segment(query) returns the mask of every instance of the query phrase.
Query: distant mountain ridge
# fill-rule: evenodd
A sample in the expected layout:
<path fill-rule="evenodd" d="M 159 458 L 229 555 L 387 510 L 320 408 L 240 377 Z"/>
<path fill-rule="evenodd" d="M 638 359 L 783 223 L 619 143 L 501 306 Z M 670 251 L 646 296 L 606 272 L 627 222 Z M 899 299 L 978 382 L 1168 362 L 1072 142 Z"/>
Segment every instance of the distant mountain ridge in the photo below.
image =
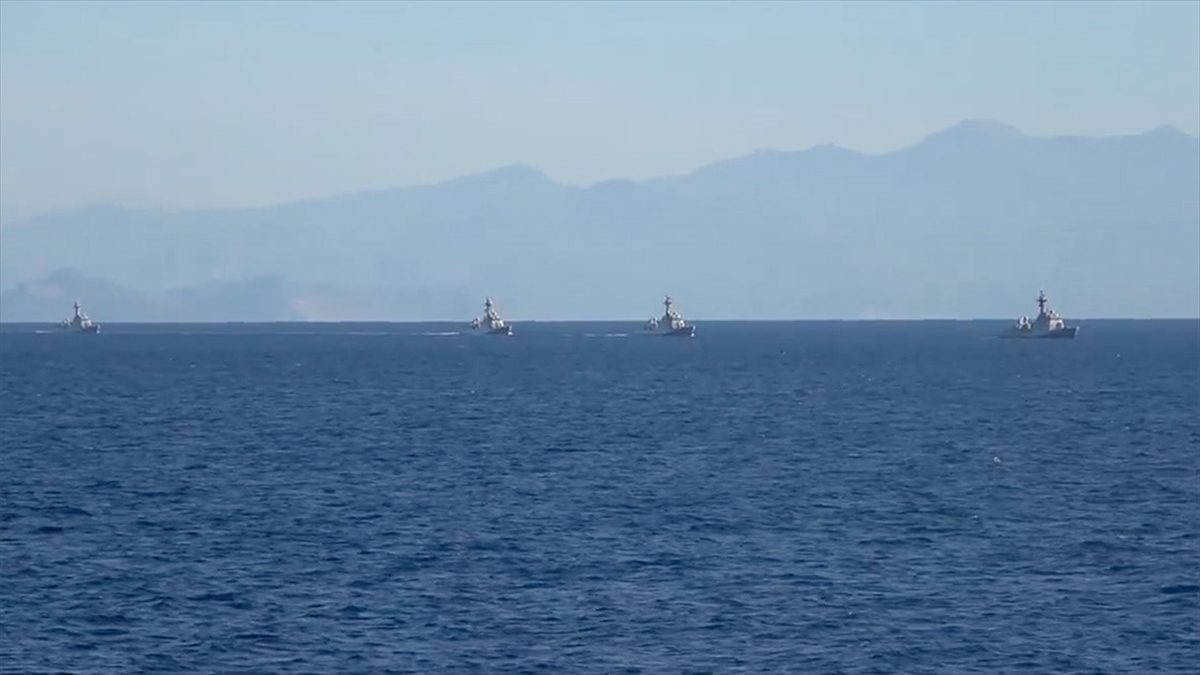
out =
<path fill-rule="evenodd" d="M 84 275 L 75 270 L 61 269 L 36 282 L 24 283 L 0 294 L 0 321 L 55 322 L 69 316 L 73 301 L 81 300 L 94 320 L 114 322 L 340 321 L 355 320 L 389 321 L 458 320 L 478 312 L 478 302 L 463 289 L 447 288 L 400 291 L 381 289 L 351 290 L 300 284 L 276 277 L 264 277 L 235 281 L 217 281 L 159 292 L 138 291 Z"/>
<path fill-rule="evenodd" d="M 1032 137 L 1001 123 L 968 120 L 898 151 L 871 156 L 827 144 L 800 151 L 762 151 L 701 167 L 690 173 L 639 181 L 611 180 L 584 187 L 556 183 L 532 167 L 515 165 L 435 184 L 300 201 L 265 208 L 171 212 L 104 207 L 48 215 L 0 228 L 0 320 L 22 316 L 11 308 L 16 290 L 65 268 L 150 296 L 218 281 L 226 285 L 229 316 L 275 315 L 265 307 L 240 303 L 232 283 L 274 278 L 291 288 L 383 297 L 410 289 L 452 289 L 466 297 L 498 294 L 510 315 L 551 319 L 635 317 L 655 313 L 660 294 L 673 292 L 692 316 L 732 318 L 868 318 L 1004 316 L 1027 313 L 1030 295 L 1044 286 L 1068 316 L 1200 316 L 1200 140 L 1168 127 L 1118 137 Z M 413 307 L 411 318 L 448 318 L 444 312 Z"/>

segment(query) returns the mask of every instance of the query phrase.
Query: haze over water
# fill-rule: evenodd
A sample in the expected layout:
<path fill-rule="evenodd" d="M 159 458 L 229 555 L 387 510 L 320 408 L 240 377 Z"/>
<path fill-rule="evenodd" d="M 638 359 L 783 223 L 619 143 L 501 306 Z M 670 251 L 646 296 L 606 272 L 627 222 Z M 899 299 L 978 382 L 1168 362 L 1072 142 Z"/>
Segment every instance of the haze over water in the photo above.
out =
<path fill-rule="evenodd" d="M 308 3 L 27 3 L 9 0 L 0 11 L 0 322 L 58 319 L 78 298 L 99 321 L 465 320 L 492 294 L 514 319 L 596 320 L 643 317 L 669 292 L 697 319 L 970 318 L 1015 316 L 1044 287 L 1068 317 L 1192 318 L 1200 314 L 1200 10 L 1196 3 L 854 4 L 790 3 L 488 4 Z"/>

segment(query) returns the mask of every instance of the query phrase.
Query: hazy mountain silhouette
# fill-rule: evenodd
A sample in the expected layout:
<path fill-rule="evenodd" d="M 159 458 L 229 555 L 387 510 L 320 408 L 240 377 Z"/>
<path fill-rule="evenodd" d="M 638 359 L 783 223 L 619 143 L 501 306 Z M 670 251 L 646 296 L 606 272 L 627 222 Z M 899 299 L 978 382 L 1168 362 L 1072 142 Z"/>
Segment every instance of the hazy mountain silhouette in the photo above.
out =
<path fill-rule="evenodd" d="M 422 289 L 407 291 L 380 289 L 360 291 L 294 283 L 278 277 L 263 277 L 231 282 L 207 282 L 194 286 L 159 292 L 140 292 L 64 269 L 35 282 L 19 284 L 16 288 L 0 293 L 0 321 L 54 322 L 69 317 L 73 301 L 81 300 L 94 320 L 104 322 L 161 321 L 301 321 L 461 319 L 477 311 L 478 300 L 462 289 Z"/>
<path fill-rule="evenodd" d="M 1195 316 L 1200 313 L 1200 141 L 1167 126 L 1133 136 L 1035 138 L 996 122 L 969 120 L 896 152 L 870 156 L 829 145 L 794 152 L 764 151 L 702 167 L 689 174 L 638 181 L 609 180 L 586 188 L 555 183 L 533 168 L 511 166 L 438 184 L 317 199 L 258 209 L 169 212 L 103 207 L 44 216 L 0 230 L 0 289 L 44 278 L 59 268 L 71 268 L 151 295 L 217 281 L 222 291 L 204 298 L 221 318 L 272 318 L 288 311 L 275 304 L 310 295 L 386 296 L 386 292 L 335 289 L 435 289 L 465 317 L 473 316 L 475 295 L 497 294 L 512 318 L 633 318 L 654 313 L 662 293 L 672 292 L 690 316 L 735 318 L 1001 316 L 1028 313 L 1036 290 L 1044 286 L 1068 316 Z M 370 311 L 407 318 L 451 318 L 451 307 L 391 311 L 385 299 Z M 259 286 L 266 277 L 288 290 L 268 293 Z M 83 298 L 99 318 L 99 302 Z M 2 306 L 6 318 L 24 315 Z"/>

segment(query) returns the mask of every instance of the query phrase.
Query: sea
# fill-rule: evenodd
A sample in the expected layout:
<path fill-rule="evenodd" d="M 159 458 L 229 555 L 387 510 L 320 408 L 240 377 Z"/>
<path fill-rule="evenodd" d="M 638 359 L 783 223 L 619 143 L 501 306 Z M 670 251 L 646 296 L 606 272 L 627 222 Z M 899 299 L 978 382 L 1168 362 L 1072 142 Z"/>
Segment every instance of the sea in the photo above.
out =
<path fill-rule="evenodd" d="M 105 325 L 99 335 L 62 334 L 33 324 L 0 326 L 0 673 L 1183 673 L 1200 671 L 1200 321 L 1094 321 L 1073 341 L 996 339 L 1006 322 L 699 322 L 695 339 L 649 337 L 634 323 L 517 323 L 512 338 L 474 335 L 453 324 L 299 324 Z"/>

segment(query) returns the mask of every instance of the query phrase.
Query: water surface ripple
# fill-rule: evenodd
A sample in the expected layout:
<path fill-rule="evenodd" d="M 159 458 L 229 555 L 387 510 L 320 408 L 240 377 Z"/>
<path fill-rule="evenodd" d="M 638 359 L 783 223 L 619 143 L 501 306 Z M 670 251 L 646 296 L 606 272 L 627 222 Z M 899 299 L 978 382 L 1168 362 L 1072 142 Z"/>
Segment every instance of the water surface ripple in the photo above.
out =
<path fill-rule="evenodd" d="M 450 334 L 454 326 L 112 326 L 96 337 L 40 334 L 8 326 L 0 339 L 0 671 L 722 673 L 752 672 L 971 673 L 1024 672 L 1183 673 L 1200 663 L 1200 421 L 1200 322 L 1086 322 L 1076 342 L 1015 342 L 992 339 L 1000 323 L 703 323 L 695 340 L 647 339 L 625 324 L 525 324 L 509 339 Z"/>

